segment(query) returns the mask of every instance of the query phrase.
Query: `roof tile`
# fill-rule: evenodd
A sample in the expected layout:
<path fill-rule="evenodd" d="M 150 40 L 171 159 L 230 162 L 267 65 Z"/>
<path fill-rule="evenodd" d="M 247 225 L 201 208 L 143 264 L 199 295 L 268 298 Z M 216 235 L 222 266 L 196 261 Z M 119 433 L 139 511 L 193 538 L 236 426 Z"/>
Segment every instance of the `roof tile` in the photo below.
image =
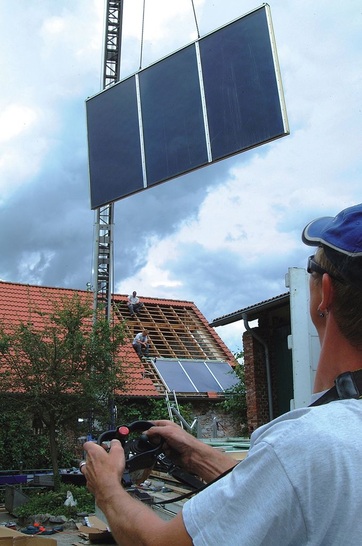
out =
<path fill-rule="evenodd" d="M 75 293 L 80 294 L 84 299 L 89 301 L 89 305 L 93 305 L 93 293 L 87 291 L 30 285 L 0 281 L 0 322 L 14 325 L 30 321 L 35 325 L 41 322 L 41 318 L 35 311 L 46 313 L 51 311 L 53 302 L 67 296 L 71 297 Z M 159 397 L 160 393 L 147 373 L 145 367 L 132 347 L 132 337 L 135 332 L 140 330 L 142 326 L 141 322 L 134 323 L 122 315 L 114 313 L 114 317 L 125 322 L 128 329 L 128 342 L 120 350 L 120 356 L 123 364 L 126 368 L 129 379 L 128 385 L 120 395 L 138 397 Z M 233 365 L 235 360 L 232 354 L 192 301 L 188 301 L 145 297 L 140 297 L 143 303 L 151 309 L 161 306 L 177 309 L 181 308 L 189 311 L 202 327 L 203 333 L 211 339 L 218 353 L 223 355 L 223 359 Z M 127 295 L 113 294 L 112 299 L 114 303 L 123 305 L 126 310 Z M 167 324 L 167 329 L 172 331 L 172 325 Z M 193 340 L 193 344 L 198 344 L 197 340 Z M 161 329 L 161 324 L 159 328 L 155 322 L 155 327 Z"/>

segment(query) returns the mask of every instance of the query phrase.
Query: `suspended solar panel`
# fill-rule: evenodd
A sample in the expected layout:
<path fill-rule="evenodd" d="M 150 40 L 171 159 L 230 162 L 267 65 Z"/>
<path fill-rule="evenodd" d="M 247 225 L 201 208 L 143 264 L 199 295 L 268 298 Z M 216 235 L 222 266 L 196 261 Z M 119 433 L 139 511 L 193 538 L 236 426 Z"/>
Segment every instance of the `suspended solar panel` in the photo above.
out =
<path fill-rule="evenodd" d="M 169 391 L 188 393 L 207 392 L 222 392 L 237 384 L 239 380 L 231 366 L 225 361 L 178 360 L 165 359 L 156 360 L 153 364 L 158 374 Z"/>
<path fill-rule="evenodd" d="M 122 81 L 86 100 L 91 200 L 91 207 L 96 208 L 232 155 L 288 134 L 288 128 L 269 6 L 264 5 Z"/>

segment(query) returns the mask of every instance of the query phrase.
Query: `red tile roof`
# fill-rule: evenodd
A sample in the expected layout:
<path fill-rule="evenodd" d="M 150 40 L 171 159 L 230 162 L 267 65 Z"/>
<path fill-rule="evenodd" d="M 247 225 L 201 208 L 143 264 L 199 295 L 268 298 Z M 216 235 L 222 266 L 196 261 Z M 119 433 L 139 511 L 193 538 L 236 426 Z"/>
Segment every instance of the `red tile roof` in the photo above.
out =
<path fill-rule="evenodd" d="M 19 284 L 0 281 L 0 321 L 6 323 L 17 324 L 30 321 L 35 325 L 40 318 L 34 311 L 39 310 L 46 313 L 51 311 L 53 302 L 67 296 L 71 297 L 75 293 L 80 294 L 85 301 L 89 300 L 89 305 L 93 305 L 93 293 L 86 291 Z M 132 346 L 133 331 L 140 330 L 141 326 L 137 323 L 132 325 L 132 329 L 129 328 L 128 341 L 120 350 L 122 365 L 126 367 L 129 380 L 129 386 L 126 391 L 119 393 L 125 396 L 140 397 L 157 397 L 161 396 L 155 386 L 144 365 L 139 359 Z M 178 300 L 140 297 L 145 307 L 159 304 L 166 307 L 189 309 L 199 320 L 217 348 L 223 355 L 223 359 L 234 365 L 235 361 L 232 354 L 197 308 L 193 302 Z M 116 294 L 111 297 L 114 303 L 121 303 L 124 307 L 128 296 Z M 114 319 L 119 320 L 115 312 Z"/>

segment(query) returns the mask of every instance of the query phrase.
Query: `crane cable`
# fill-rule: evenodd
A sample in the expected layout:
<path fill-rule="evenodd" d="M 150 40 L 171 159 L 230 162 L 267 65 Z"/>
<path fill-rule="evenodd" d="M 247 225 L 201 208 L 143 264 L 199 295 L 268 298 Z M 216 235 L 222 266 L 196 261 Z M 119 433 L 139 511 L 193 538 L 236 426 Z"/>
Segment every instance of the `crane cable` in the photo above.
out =
<path fill-rule="evenodd" d="M 143 0 L 142 24 L 141 33 L 140 55 L 139 70 L 143 69 L 142 68 L 143 60 L 143 50 L 144 38 L 145 16 L 145 12 L 146 0 Z M 191 2 L 193 13 L 197 34 L 197 38 L 200 39 L 200 34 L 199 29 L 196 12 L 194 2 L 194 0 L 191 0 Z"/>
<path fill-rule="evenodd" d="M 144 33 L 145 14 L 145 4 L 146 0 L 143 0 L 143 5 L 142 22 L 141 37 L 140 56 L 139 70 L 141 70 L 142 66 L 143 58 L 143 51 Z"/>
<path fill-rule="evenodd" d="M 200 39 L 200 34 L 197 19 L 194 3 L 194 0 L 191 0 L 192 7 L 194 16 L 195 23 L 197 34 L 198 39 Z"/>

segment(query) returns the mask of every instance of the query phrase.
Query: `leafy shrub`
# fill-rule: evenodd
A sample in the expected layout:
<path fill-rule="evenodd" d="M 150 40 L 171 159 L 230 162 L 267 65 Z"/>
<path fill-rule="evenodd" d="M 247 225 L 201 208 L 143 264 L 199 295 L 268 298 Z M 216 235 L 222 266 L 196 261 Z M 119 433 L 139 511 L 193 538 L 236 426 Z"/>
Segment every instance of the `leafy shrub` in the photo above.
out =
<path fill-rule="evenodd" d="M 235 424 L 239 426 L 243 434 L 247 434 L 247 410 L 246 397 L 245 376 L 244 365 L 239 363 L 234 369 L 239 381 L 237 384 L 230 388 L 225 393 L 226 399 L 220 403 L 221 409 L 227 413 L 233 420 Z M 242 355 L 242 352 L 235 357 Z"/>
<path fill-rule="evenodd" d="M 152 421 L 162 419 L 170 419 L 165 399 L 158 400 L 152 399 L 147 400 L 139 401 L 128 401 L 130 400 L 120 401 L 117 405 L 117 425 L 124 424 L 129 424 L 134 421 L 141 420 L 145 420 Z M 192 422 L 194 417 L 191 404 L 179 405 L 179 410 L 184 419 L 189 422 Z"/>
<path fill-rule="evenodd" d="M 17 509 L 17 515 L 22 518 L 26 518 L 38 514 L 50 514 L 56 516 L 64 515 L 68 517 L 74 517 L 78 513 L 93 513 L 95 508 L 93 495 L 89 492 L 85 486 L 76 486 L 69 484 L 62 484 L 59 491 L 49 491 L 36 493 L 31 496 L 28 502 Z M 64 505 L 69 490 L 72 494 L 77 503 L 75 507 L 69 507 Z"/>

